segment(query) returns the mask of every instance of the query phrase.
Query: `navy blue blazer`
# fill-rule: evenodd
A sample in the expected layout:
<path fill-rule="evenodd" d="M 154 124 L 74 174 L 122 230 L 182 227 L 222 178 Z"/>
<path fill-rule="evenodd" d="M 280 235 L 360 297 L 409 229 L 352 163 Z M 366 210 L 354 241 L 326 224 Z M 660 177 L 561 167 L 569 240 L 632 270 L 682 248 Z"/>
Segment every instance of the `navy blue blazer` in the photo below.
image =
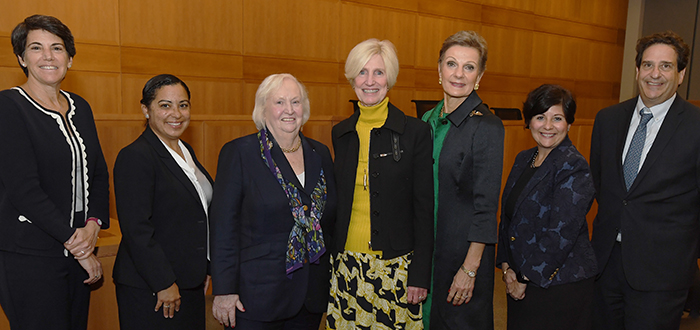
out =
<path fill-rule="evenodd" d="M 140 137 L 119 152 L 114 167 L 114 181 L 116 204 L 122 238 L 115 262 L 113 275 L 115 282 L 156 292 L 168 288 L 175 282 L 181 290 L 195 288 L 204 282 L 207 272 L 207 217 L 199 196 L 193 184 L 166 148 L 151 129 L 147 127 Z M 198 161 L 192 148 L 183 141 L 200 171 L 212 182 L 208 173 Z"/>
<path fill-rule="evenodd" d="M 260 144 L 256 133 L 233 140 L 224 145 L 220 153 L 213 198 L 210 208 L 212 277 L 214 295 L 238 294 L 246 312 L 236 312 L 237 317 L 259 321 L 275 321 L 291 317 L 298 313 L 304 304 L 310 312 L 321 313 L 326 311 L 328 301 L 330 274 L 329 266 L 330 234 L 326 229 L 336 216 L 336 204 L 335 183 L 330 152 L 325 145 L 301 135 L 304 155 L 305 175 L 306 186 L 302 187 L 283 153 L 276 144 L 270 151 L 283 176 L 297 187 L 308 216 L 311 208 L 311 195 L 323 168 L 327 184 L 327 200 L 321 223 L 327 250 L 317 264 L 307 264 L 292 273 L 291 279 L 286 276 L 285 260 L 288 238 L 294 224 L 288 198 L 275 177 L 261 158 Z"/>
<path fill-rule="evenodd" d="M 572 144 L 567 136 L 559 146 L 552 150 L 518 197 L 509 226 L 505 228 L 505 204 L 513 187 L 525 169 L 529 165 L 537 147 L 520 152 L 517 156 L 503 192 L 497 261 L 498 268 L 504 262 L 508 262 L 510 266 L 519 271 L 534 284 L 543 288 L 556 285 L 574 282 L 593 277 L 597 274 L 596 260 L 589 238 L 586 216 L 594 198 L 595 190 L 589 167 L 585 159 Z M 506 247 L 511 248 L 513 260 L 508 260 Z"/>

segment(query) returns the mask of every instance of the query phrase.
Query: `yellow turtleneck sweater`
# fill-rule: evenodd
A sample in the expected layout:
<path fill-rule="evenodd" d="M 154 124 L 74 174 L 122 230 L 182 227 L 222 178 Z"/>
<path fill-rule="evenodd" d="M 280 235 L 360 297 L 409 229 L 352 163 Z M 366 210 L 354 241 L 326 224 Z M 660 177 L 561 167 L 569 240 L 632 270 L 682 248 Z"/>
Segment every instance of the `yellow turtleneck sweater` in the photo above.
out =
<path fill-rule="evenodd" d="M 381 251 L 373 250 L 369 249 L 369 244 L 371 237 L 370 201 L 369 178 L 369 170 L 368 165 L 369 157 L 370 135 L 371 130 L 383 126 L 388 116 L 388 105 L 389 99 L 385 98 L 382 102 L 374 106 L 369 107 L 365 107 L 359 104 L 360 114 L 356 127 L 359 140 L 358 167 L 357 168 L 351 216 L 345 248 L 349 251 L 379 255 L 381 255 Z"/>

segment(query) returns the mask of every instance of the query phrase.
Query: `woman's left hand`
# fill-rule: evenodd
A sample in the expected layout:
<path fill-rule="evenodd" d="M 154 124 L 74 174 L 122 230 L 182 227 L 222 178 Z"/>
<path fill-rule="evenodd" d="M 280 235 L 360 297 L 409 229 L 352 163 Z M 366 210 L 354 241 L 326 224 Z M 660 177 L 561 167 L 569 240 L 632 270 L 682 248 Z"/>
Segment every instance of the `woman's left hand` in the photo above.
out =
<path fill-rule="evenodd" d="M 93 254 L 90 254 L 87 258 L 79 259 L 78 261 L 81 266 L 87 273 L 89 277 L 82 282 L 89 285 L 97 282 L 103 276 L 103 271 L 101 263 L 97 257 Z"/>
<path fill-rule="evenodd" d="M 455 307 L 467 303 L 471 300 L 475 282 L 475 278 L 469 277 L 465 272 L 460 269 L 458 269 L 454 277 L 448 293 L 447 301 L 452 303 Z"/>
<path fill-rule="evenodd" d="M 166 318 L 173 318 L 175 312 L 179 312 L 181 301 L 181 297 L 179 293 L 179 289 L 176 283 L 173 283 L 171 286 L 158 292 L 157 295 L 157 303 L 155 307 L 155 312 L 159 312 L 158 311 L 162 305 L 163 309 L 163 316 Z"/>
<path fill-rule="evenodd" d="M 88 258 L 92 253 L 95 247 L 100 229 L 99 225 L 93 221 L 89 221 L 83 228 L 77 228 L 73 235 L 64 244 L 64 246 L 75 258 L 80 260 Z"/>
<path fill-rule="evenodd" d="M 419 303 L 425 300 L 426 299 L 428 290 L 424 288 L 416 287 L 412 286 L 408 286 L 407 289 L 407 302 L 414 305 Z"/>

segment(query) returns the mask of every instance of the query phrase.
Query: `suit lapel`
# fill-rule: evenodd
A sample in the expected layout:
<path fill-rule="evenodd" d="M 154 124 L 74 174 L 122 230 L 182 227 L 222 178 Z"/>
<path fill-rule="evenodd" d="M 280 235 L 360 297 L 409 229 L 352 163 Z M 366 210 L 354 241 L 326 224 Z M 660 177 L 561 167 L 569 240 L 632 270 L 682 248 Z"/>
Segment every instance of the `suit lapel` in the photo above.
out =
<path fill-rule="evenodd" d="M 304 191 L 307 195 L 311 195 L 311 193 L 315 187 L 319 179 L 322 165 L 322 161 L 321 157 L 315 150 L 309 141 L 305 138 L 303 138 L 304 153 L 305 179 L 305 186 L 300 189 L 300 190 Z"/>
<path fill-rule="evenodd" d="M 630 192 L 642 181 L 644 176 L 648 173 L 656 160 L 658 159 L 668 143 L 669 143 L 682 119 L 682 114 L 684 109 L 680 103 L 681 97 L 677 96 L 670 108 L 650 149 L 645 159 L 633 184 L 630 188 Z"/>
<path fill-rule="evenodd" d="M 143 134 L 143 135 L 151 145 L 159 156 L 162 162 L 186 189 L 197 202 L 199 204 L 201 204 L 201 200 L 194 186 L 183 170 L 174 159 L 166 147 L 148 126 Z"/>

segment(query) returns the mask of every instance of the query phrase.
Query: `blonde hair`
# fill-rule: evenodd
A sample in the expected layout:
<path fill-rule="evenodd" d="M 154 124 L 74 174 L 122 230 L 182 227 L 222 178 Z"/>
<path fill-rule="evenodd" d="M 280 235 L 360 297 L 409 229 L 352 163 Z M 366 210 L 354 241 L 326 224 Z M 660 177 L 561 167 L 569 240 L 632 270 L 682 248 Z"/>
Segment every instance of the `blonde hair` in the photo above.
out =
<path fill-rule="evenodd" d="M 265 78 L 258 88 L 255 97 L 255 104 L 252 115 L 252 118 L 258 130 L 264 128 L 266 124 L 264 118 L 265 104 L 268 97 L 279 89 L 285 79 L 289 79 L 295 82 L 299 88 L 301 94 L 302 110 L 302 125 L 304 125 L 308 120 L 310 116 L 310 104 L 307 92 L 303 84 L 296 79 L 293 75 L 286 73 L 282 73 L 280 74 L 273 74 Z"/>
<path fill-rule="evenodd" d="M 378 54 L 382 57 L 386 70 L 388 89 L 391 89 L 395 83 L 399 72 L 399 62 L 396 53 L 396 47 L 388 40 L 380 40 L 373 38 L 359 43 L 352 49 L 348 55 L 345 66 L 345 76 L 353 87 L 355 79 L 363 68 L 371 58 L 373 56 Z"/>
<path fill-rule="evenodd" d="M 487 43 L 481 35 L 474 31 L 464 31 L 464 30 L 456 33 L 447 38 L 444 42 L 439 53 L 439 58 L 438 63 L 442 65 L 446 51 L 452 47 L 457 45 L 460 46 L 469 47 L 473 48 L 479 52 L 479 74 L 482 74 L 486 68 L 486 63 L 488 56 L 488 50 Z"/>

